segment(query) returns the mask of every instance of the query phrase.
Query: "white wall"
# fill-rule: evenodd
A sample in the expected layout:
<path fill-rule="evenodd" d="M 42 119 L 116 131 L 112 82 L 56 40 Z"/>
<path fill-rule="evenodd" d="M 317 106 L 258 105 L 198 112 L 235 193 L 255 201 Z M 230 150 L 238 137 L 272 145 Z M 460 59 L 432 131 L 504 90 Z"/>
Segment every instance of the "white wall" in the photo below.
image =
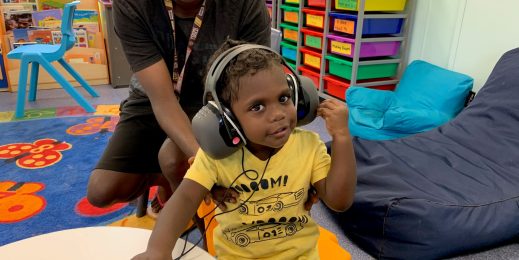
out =
<path fill-rule="evenodd" d="M 519 47 L 519 0 L 498 0 L 494 1 L 472 0 L 409 0 L 414 2 L 415 9 L 413 15 L 413 23 L 410 29 L 409 62 L 416 59 L 422 59 L 442 67 L 467 74 L 474 78 L 474 91 L 479 90 L 486 80 L 495 64 L 502 54 L 511 49 Z"/>

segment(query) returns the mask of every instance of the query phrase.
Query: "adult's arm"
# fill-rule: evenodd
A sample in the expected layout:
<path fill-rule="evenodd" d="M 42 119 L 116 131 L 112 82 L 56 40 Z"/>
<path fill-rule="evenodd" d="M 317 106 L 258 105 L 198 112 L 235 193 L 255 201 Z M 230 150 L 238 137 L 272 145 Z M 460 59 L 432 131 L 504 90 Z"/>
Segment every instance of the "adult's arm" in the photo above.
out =
<path fill-rule="evenodd" d="M 115 30 L 120 39 L 128 61 L 132 70 L 148 96 L 151 102 L 153 111 L 160 125 L 170 139 L 174 141 L 186 155 L 190 157 L 195 155 L 198 148 L 198 145 L 192 131 L 190 122 L 175 96 L 168 68 L 152 38 L 150 30 L 145 17 L 153 17 L 153 9 L 147 8 L 143 8 L 140 0 L 114 0 L 113 5 L 113 10 Z"/>
<path fill-rule="evenodd" d="M 264 0 L 245 1 L 241 18 L 241 26 L 238 33 L 240 40 L 259 44 L 270 47 L 271 39 L 270 41 L 271 31 L 271 20 Z"/>

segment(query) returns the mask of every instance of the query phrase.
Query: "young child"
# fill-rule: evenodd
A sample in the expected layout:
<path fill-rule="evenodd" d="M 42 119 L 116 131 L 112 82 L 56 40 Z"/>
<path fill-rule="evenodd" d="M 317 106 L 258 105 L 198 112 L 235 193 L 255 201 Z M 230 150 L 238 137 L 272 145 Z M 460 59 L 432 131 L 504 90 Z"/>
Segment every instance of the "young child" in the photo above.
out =
<path fill-rule="evenodd" d="M 280 55 L 260 48 L 242 51 L 223 71 L 216 89 L 220 101 L 230 109 L 241 126 L 247 140 L 246 146 L 226 158 L 219 160 L 212 159 L 200 149 L 178 189 L 165 205 L 152 233 L 146 251 L 134 259 L 171 259 L 171 253 L 178 238 L 206 195 L 214 185 L 234 188 L 240 193 L 237 203 L 227 205 L 227 211 L 216 210 L 217 226 L 214 231 L 214 243 L 218 259 L 248 259 L 257 258 L 280 259 L 319 259 L 317 244 L 319 235 L 318 226 L 311 218 L 304 206 L 310 187 L 314 186 L 320 199 L 329 207 L 337 211 L 345 211 L 352 204 L 356 182 L 355 159 L 348 124 L 348 111 L 344 104 L 336 100 L 325 100 L 319 105 L 318 114 L 325 120 L 327 129 L 332 138 L 332 156 L 328 155 L 324 144 L 316 133 L 296 128 L 296 109 L 291 98 L 292 93 L 288 86 Z M 212 60 L 220 54 L 239 43 L 228 40 L 214 55 Z"/>

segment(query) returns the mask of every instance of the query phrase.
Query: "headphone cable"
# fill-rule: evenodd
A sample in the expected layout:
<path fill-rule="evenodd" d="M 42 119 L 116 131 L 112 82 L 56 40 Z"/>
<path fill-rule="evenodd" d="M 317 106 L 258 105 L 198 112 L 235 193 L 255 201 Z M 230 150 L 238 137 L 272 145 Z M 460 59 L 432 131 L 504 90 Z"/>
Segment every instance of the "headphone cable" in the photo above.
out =
<path fill-rule="evenodd" d="M 185 251 L 187 244 L 187 238 L 190 232 L 187 232 L 184 241 L 184 246 L 180 256 L 174 259 L 177 260 L 186 255 L 196 247 L 202 240 L 205 236 L 207 230 L 211 223 L 215 218 L 217 216 L 235 211 L 248 202 L 259 188 L 255 188 L 257 189 L 253 189 L 252 193 L 247 199 L 231 210 L 221 212 L 212 216 L 208 223 L 205 227 L 203 234 L 201 234 L 201 237 L 189 250 Z M 258 171 L 251 169 L 245 170 L 244 163 L 244 149 L 245 148 L 241 147 L 242 155 L 241 166 L 242 164 L 242 171 L 233 181 L 229 186 L 224 194 L 222 201 L 218 201 L 217 205 L 209 212 L 200 219 L 205 219 L 209 215 L 217 209 L 220 204 L 224 202 L 228 194 L 230 189 L 232 189 L 234 183 L 243 175 L 247 176 L 248 180 L 258 180 Z M 273 151 L 271 150 L 268 158 L 259 181 L 263 179 L 265 173 L 268 166 L 273 153 Z M 248 172 L 256 172 L 256 178 L 252 178 L 247 175 Z"/>

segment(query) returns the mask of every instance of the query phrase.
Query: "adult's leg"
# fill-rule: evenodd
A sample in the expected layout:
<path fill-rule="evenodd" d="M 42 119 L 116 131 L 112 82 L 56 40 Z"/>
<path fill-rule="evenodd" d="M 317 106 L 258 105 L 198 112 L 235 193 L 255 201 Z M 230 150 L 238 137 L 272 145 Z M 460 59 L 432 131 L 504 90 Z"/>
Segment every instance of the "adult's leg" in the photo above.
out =
<path fill-rule="evenodd" d="M 118 202 L 128 202 L 135 199 L 151 186 L 156 185 L 162 185 L 169 186 L 169 182 L 162 176 L 158 158 L 159 150 L 167 137 L 156 120 L 151 109 L 145 104 L 141 106 L 133 105 L 129 102 L 123 102 L 120 119 L 101 158 L 90 176 L 88 186 L 87 197 L 91 204 L 100 207 L 106 207 Z"/>
<path fill-rule="evenodd" d="M 161 201 L 165 203 L 180 184 L 186 172 L 189 167 L 188 158 L 181 150 L 171 139 L 167 138 L 161 148 L 159 152 L 159 163 L 163 174 L 170 184 L 171 192 L 168 197 L 160 197 L 166 199 Z M 204 220 L 200 218 L 196 213 L 193 217 L 193 220 L 199 230 L 201 234 L 205 234 L 205 227 Z M 204 246 L 207 250 L 207 242 L 204 235 L 203 239 L 204 241 Z M 159 185 L 159 196 L 161 196 L 161 189 Z"/>
<path fill-rule="evenodd" d="M 151 186 L 158 185 L 170 185 L 160 173 L 148 174 L 144 174 L 126 173 L 109 170 L 95 169 L 90 176 L 87 191 L 87 198 L 91 204 L 97 207 L 107 207 L 119 202 L 128 202 L 135 199 Z"/>
<path fill-rule="evenodd" d="M 175 143 L 167 137 L 160 149 L 159 154 L 159 164 L 163 174 L 168 181 L 173 192 L 174 192 L 182 180 L 189 166 L 187 157 Z"/>
<path fill-rule="evenodd" d="M 159 185 L 156 197 L 152 200 L 151 205 L 152 214 L 157 214 L 161 210 L 164 203 L 169 199 L 180 183 L 188 167 L 187 158 L 176 144 L 167 137 L 160 149 L 158 157 L 159 164 L 162 172 L 162 177 L 167 184 Z"/>

